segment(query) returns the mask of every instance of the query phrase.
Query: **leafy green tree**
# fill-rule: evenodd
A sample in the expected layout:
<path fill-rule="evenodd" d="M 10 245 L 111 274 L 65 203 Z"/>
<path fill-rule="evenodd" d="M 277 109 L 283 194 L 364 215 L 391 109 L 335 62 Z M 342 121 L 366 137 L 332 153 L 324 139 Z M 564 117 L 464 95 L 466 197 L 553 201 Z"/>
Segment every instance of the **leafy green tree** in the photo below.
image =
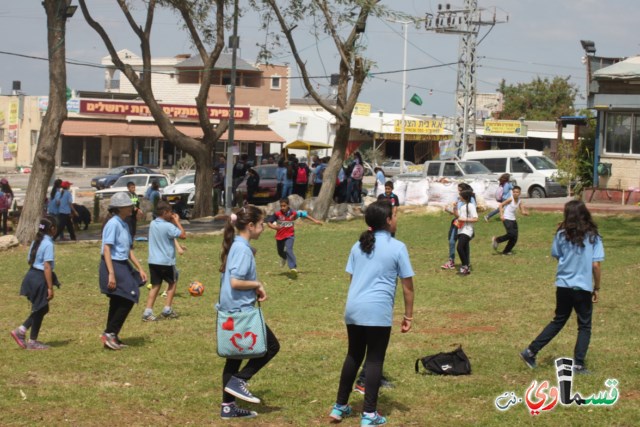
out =
<path fill-rule="evenodd" d="M 313 214 L 316 218 L 326 219 L 333 198 L 336 177 L 345 158 L 353 110 L 373 62 L 364 57 L 365 41 L 360 35 L 364 33 L 369 16 L 385 17 L 399 15 L 380 5 L 380 0 L 280 0 L 250 0 L 251 5 L 261 13 L 266 38 L 262 48 L 261 58 L 269 60 L 274 50 L 281 48 L 282 35 L 295 60 L 305 89 L 316 102 L 336 118 L 336 133 L 331 157 L 324 175 L 324 183 L 314 205 Z M 318 90 L 303 55 L 303 51 L 298 45 L 299 38 L 295 34 L 307 30 L 318 40 L 326 36 L 332 40 L 338 61 L 336 102 L 333 106 Z M 274 20 L 278 30 L 273 30 L 271 24 Z"/>
<path fill-rule="evenodd" d="M 569 77 L 565 78 L 557 76 L 552 79 L 536 77 L 529 83 L 520 83 L 507 85 L 504 78 L 501 82 L 498 91 L 503 94 L 504 105 L 500 115 L 500 119 L 517 119 L 524 117 L 528 120 L 536 120 L 543 121 L 547 120 L 554 121 L 561 116 L 574 114 L 574 101 L 579 89 L 569 82 Z"/>
<path fill-rule="evenodd" d="M 213 208 L 212 198 L 213 184 L 213 154 L 216 142 L 228 128 L 228 120 L 223 120 L 216 126 L 210 122 L 207 110 L 207 100 L 215 65 L 224 47 L 225 11 L 225 0 L 149 0 L 141 3 L 146 7 L 145 23 L 141 25 L 137 23 L 131 11 L 133 2 L 125 0 L 117 0 L 118 5 L 131 29 L 140 41 L 143 64 L 141 72 L 137 72 L 132 66 L 123 62 L 119 57 L 107 30 L 91 16 L 86 0 L 78 0 L 83 14 L 88 24 L 98 33 L 106 47 L 116 68 L 129 80 L 149 109 L 157 126 L 165 138 L 178 148 L 192 156 L 196 165 L 195 183 L 196 189 L 195 205 L 191 216 L 196 217 L 211 215 Z M 203 70 L 199 92 L 195 100 L 199 118 L 199 123 L 203 131 L 203 138 L 199 141 L 180 132 L 160 106 L 152 89 L 151 42 L 151 33 L 156 7 L 165 7 L 174 11 L 182 19 L 184 27 L 203 62 Z"/>

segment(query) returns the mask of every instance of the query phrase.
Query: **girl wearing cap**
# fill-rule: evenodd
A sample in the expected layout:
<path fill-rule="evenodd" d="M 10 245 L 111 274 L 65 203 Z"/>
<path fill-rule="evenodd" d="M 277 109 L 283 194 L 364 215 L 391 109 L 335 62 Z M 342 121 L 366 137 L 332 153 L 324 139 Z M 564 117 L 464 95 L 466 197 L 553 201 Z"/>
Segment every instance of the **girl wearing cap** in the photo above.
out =
<path fill-rule="evenodd" d="M 7 227 L 8 216 L 8 212 L 11 207 L 14 198 L 14 194 L 8 181 L 5 177 L 0 180 L 0 217 L 2 224 L 2 230 L 4 235 L 6 235 L 8 230 Z"/>
<path fill-rule="evenodd" d="M 78 215 L 73 206 L 73 200 L 71 192 L 69 191 L 71 183 L 67 181 L 63 181 L 61 184 L 61 190 L 56 195 L 54 201 L 56 203 L 58 211 L 58 234 L 54 237 L 56 238 L 60 237 L 63 241 L 64 239 L 63 233 L 65 226 L 69 233 L 71 240 L 76 240 L 72 217 Z"/>
<path fill-rule="evenodd" d="M 147 281 L 147 276 L 132 249 L 132 239 L 125 219 L 132 214 L 133 204 L 127 192 L 120 192 L 112 196 L 109 206 L 109 215 L 105 220 L 102 232 L 102 239 L 101 260 L 99 270 L 99 282 L 101 292 L 109 297 L 110 301 L 106 328 L 101 337 L 104 347 L 114 350 L 119 350 L 126 347 L 120 340 L 118 335 L 134 304 L 139 302 L 139 288 Z M 135 268 L 128 262 L 130 259 Z"/>

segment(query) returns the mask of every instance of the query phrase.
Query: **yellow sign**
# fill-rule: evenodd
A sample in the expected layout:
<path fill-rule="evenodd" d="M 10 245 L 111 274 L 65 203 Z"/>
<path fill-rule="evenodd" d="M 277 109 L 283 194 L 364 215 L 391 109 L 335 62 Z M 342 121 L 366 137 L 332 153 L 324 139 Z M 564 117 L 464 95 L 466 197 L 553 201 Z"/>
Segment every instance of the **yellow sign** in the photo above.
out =
<path fill-rule="evenodd" d="M 521 136 L 526 136 L 527 131 L 527 127 L 522 122 L 515 120 L 486 120 L 484 123 L 484 131 L 485 135 L 496 135 L 515 134 Z"/>
<path fill-rule="evenodd" d="M 369 116 L 370 114 L 371 108 L 371 104 L 367 103 L 356 103 L 354 107 L 353 113 L 354 115 Z"/>
<path fill-rule="evenodd" d="M 438 141 L 444 138 L 451 138 L 451 135 L 446 135 L 412 134 L 405 134 L 405 141 Z M 393 141 L 399 141 L 401 137 L 400 133 L 377 133 L 374 135 L 376 139 L 383 139 Z"/>
<path fill-rule="evenodd" d="M 444 122 L 441 120 L 434 120 L 405 120 L 405 133 L 433 135 L 444 135 Z M 398 133 L 402 133 L 402 120 L 394 120 L 394 131 Z"/>

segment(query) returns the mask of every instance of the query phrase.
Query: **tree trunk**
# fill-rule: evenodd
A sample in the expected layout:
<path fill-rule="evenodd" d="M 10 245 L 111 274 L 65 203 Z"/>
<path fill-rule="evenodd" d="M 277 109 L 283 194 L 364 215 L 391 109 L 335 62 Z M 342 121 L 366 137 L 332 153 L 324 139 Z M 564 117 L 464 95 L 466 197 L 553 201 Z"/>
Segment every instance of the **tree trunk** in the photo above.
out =
<path fill-rule="evenodd" d="M 338 125 L 334 142 L 334 145 L 331 157 L 323 176 L 323 183 L 319 194 L 314 204 L 313 215 L 316 219 L 324 220 L 327 218 L 334 194 L 337 174 L 342 166 L 345 158 L 346 148 L 348 143 L 350 130 L 350 123 Z"/>
<path fill-rule="evenodd" d="M 39 221 L 42 216 L 48 185 L 55 167 L 55 157 L 62 124 L 67 117 L 66 100 L 66 84 L 65 43 L 66 24 L 65 9 L 58 0 L 45 0 L 43 3 L 47 17 L 49 57 L 49 99 L 48 108 L 42 123 L 36 151 L 28 184 L 25 198 L 16 233 L 16 237 L 22 244 L 26 244 L 34 239 Z"/>
<path fill-rule="evenodd" d="M 213 192 L 213 160 L 212 158 L 213 154 L 212 149 L 213 145 L 207 145 L 201 144 L 198 150 L 192 154 L 196 163 L 196 168 L 195 185 L 196 191 L 194 208 L 192 212 L 192 218 L 196 218 L 211 215 L 213 208 L 213 200 L 212 196 Z"/>

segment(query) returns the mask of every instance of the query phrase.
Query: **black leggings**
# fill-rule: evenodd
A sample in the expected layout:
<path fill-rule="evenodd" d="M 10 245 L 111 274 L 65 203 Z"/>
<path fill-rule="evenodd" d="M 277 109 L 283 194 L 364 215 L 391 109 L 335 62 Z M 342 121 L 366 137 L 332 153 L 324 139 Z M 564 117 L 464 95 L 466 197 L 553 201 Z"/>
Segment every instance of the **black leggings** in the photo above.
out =
<path fill-rule="evenodd" d="M 457 244 L 457 251 L 461 261 L 462 265 L 468 267 L 470 264 L 470 243 L 469 243 L 471 239 L 468 235 L 464 234 L 458 233 Z"/>
<path fill-rule="evenodd" d="M 54 239 L 56 239 L 59 237 L 64 237 L 64 228 L 66 227 L 69 233 L 71 240 L 76 240 L 75 229 L 74 231 L 74 226 L 71 214 L 58 214 L 57 218 L 58 224 L 57 223 L 58 232 Z"/>
<path fill-rule="evenodd" d="M 391 327 L 382 327 L 351 325 L 347 325 L 348 341 L 348 351 L 343 364 L 336 401 L 340 405 L 346 405 L 357 375 L 357 371 L 366 355 L 366 367 L 365 392 L 363 412 L 376 412 L 378 394 L 385 356 L 391 333 Z"/>
<path fill-rule="evenodd" d="M 133 308 L 134 302 L 128 299 L 115 295 L 108 295 L 109 299 L 110 299 L 108 317 L 105 332 L 113 334 L 117 336 L 118 335 L 132 308 Z"/>
<path fill-rule="evenodd" d="M 249 380 L 273 358 L 280 351 L 280 345 L 276 337 L 266 324 L 266 339 L 267 351 L 265 355 L 260 358 L 250 359 L 246 365 L 240 370 L 243 360 L 237 359 L 227 359 L 223 371 L 222 379 L 223 387 L 223 393 L 222 398 L 223 403 L 230 403 L 235 401 L 235 397 L 224 391 L 224 388 L 232 376 L 247 381 Z"/>
<path fill-rule="evenodd" d="M 49 312 L 49 306 L 48 304 L 36 311 L 31 313 L 29 317 L 24 321 L 23 326 L 27 329 L 31 328 L 30 335 L 30 340 L 37 340 L 44 316 Z"/>

